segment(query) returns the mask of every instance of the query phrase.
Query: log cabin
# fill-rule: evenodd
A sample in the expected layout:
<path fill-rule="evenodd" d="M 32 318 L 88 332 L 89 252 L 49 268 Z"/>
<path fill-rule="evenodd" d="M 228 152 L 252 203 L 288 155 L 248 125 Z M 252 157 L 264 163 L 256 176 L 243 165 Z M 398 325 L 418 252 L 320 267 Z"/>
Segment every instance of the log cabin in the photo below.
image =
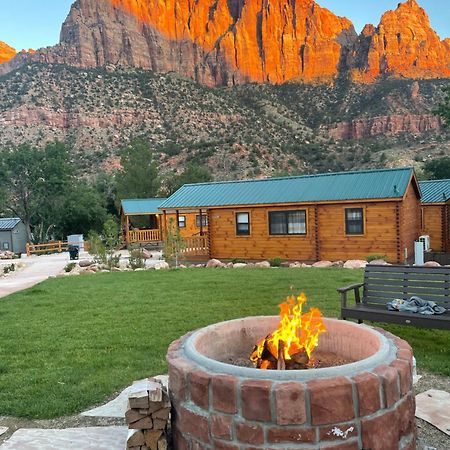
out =
<path fill-rule="evenodd" d="M 430 250 L 434 252 L 450 252 L 450 178 L 441 180 L 423 181 L 419 183 L 422 194 L 421 219 L 421 235 L 430 235 Z"/>
<path fill-rule="evenodd" d="M 199 246 L 209 258 L 257 260 L 277 258 L 308 262 L 323 260 L 365 259 L 371 255 L 386 256 L 391 263 L 402 263 L 413 257 L 414 241 L 420 236 L 421 196 L 419 184 L 412 168 L 372 170 L 253 180 L 191 184 L 185 185 L 160 205 L 160 211 L 182 215 L 186 211 L 196 210 L 207 215 L 208 229 L 204 247 Z"/>
<path fill-rule="evenodd" d="M 207 217 L 204 212 L 195 210 L 191 211 L 184 211 L 183 214 L 178 214 L 174 211 L 163 212 L 157 208 L 167 199 L 163 198 L 149 198 L 147 199 L 125 199 L 121 201 L 121 207 L 120 211 L 121 221 L 122 238 L 127 247 L 132 244 L 137 244 L 142 245 L 154 243 L 155 244 L 159 243 L 163 240 L 162 223 L 168 223 L 172 219 L 177 223 L 181 234 L 184 238 L 188 238 L 192 236 L 201 236 L 207 232 L 208 228 Z"/>

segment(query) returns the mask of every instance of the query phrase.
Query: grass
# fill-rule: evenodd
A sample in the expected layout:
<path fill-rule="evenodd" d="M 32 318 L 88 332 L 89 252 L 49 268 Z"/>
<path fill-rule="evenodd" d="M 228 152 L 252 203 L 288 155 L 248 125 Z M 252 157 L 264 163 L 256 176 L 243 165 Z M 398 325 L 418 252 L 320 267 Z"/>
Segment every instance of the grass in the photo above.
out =
<path fill-rule="evenodd" d="M 310 306 L 318 306 L 326 316 L 336 317 L 340 308 L 336 288 L 360 280 L 363 272 L 338 269 L 311 269 L 229 270 L 190 269 L 169 271 L 103 274 L 49 280 L 35 287 L 0 300 L 0 414 L 31 418 L 49 418 L 76 413 L 102 402 L 112 394 L 134 380 L 166 372 L 165 353 L 170 342 L 191 330 L 219 321 L 251 315 L 272 315 L 278 312 L 277 305 L 290 293 L 304 291 L 308 297 Z M 450 376 L 450 334 L 443 332 L 393 326 L 385 326 L 389 330 L 406 339 L 413 345 L 419 367 Z"/>

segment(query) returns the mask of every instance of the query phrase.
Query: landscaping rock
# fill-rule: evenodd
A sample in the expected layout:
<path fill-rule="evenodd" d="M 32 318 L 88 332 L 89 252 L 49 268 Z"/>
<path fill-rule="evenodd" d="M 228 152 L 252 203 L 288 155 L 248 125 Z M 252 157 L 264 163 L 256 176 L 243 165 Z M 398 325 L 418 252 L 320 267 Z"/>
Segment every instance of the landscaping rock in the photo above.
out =
<path fill-rule="evenodd" d="M 223 267 L 223 263 L 220 260 L 216 259 L 212 259 L 208 261 L 206 265 L 207 268 L 216 268 Z"/>
<path fill-rule="evenodd" d="M 88 267 L 94 264 L 93 261 L 87 260 L 83 260 L 79 261 L 79 267 L 83 268 Z"/>
<path fill-rule="evenodd" d="M 234 265 L 233 263 L 233 268 L 243 268 L 247 267 L 247 264 L 243 263 L 235 263 Z"/>
<path fill-rule="evenodd" d="M 288 267 L 291 268 L 301 268 L 302 266 L 299 262 L 295 262 L 293 263 L 289 263 Z"/>
<path fill-rule="evenodd" d="M 423 264 L 424 267 L 441 267 L 441 264 L 435 261 L 429 261 Z"/>
<path fill-rule="evenodd" d="M 270 263 L 267 261 L 261 261 L 263 262 L 259 262 L 255 264 L 255 267 L 258 268 L 270 268 Z"/>
<path fill-rule="evenodd" d="M 3 433 L 4 434 L 8 431 L 8 427 L 0 427 L 0 437 Z"/>
<path fill-rule="evenodd" d="M 155 270 L 165 270 L 170 269 L 170 267 L 168 263 L 163 261 L 158 263 L 155 266 Z"/>
<path fill-rule="evenodd" d="M 368 265 L 391 265 L 388 262 L 382 259 L 376 259 L 378 260 L 373 260 L 368 263 Z"/>
<path fill-rule="evenodd" d="M 142 249 L 142 257 L 145 259 L 150 259 L 154 256 L 146 249 Z"/>
<path fill-rule="evenodd" d="M 280 267 L 284 268 L 288 268 L 290 267 L 292 263 L 284 261 L 285 262 L 281 262 L 280 265 Z M 299 263 L 295 263 L 293 264 L 297 264 Z"/>
<path fill-rule="evenodd" d="M 233 268 L 234 266 L 235 265 L 231 262 L 230 262 L 226 264 L 226 268 Z"/>
<path fill-rule="evenodd" d="M 342 261 L 334 261 L 336 262 L 332 262 L 332 266 L 330 267 L 338 267 L 342 268 L 344 266 L 344 262 Z"/>
<path fill-rule="evenodd" d="M 15 255 L 14 252 L 8 251 L 3 251 L 1 252 L 0 253 L 0 259 L 4 260 L 13 259 L 14 259 Z"/>
<path fill-rule="evenodd" d="M 301 266 L 301 268 L 312 268 L 312 265 L 309 265 L 305 263 L 302 263 Z"/>
<path fill-rule="evenodd" d="M 318 261 L 312 265 L 312 267 L 317 268 L 327 268 L 332 267 L 332 262 L 330 261 Z"/>
<path fill-rule="evenodd" d="M 250 268 L 255 268 L 256 266 L 256 264 L 254 263 L 247 263 L 247 267 Z"/>
<path fill-rule="evenodd" d="M 343 267 L 347 269 L 355 269 L 364 268 L 368 265 L 367 261 L 363 260 L 349 260 L 347 261 L 346 261 Z"/>

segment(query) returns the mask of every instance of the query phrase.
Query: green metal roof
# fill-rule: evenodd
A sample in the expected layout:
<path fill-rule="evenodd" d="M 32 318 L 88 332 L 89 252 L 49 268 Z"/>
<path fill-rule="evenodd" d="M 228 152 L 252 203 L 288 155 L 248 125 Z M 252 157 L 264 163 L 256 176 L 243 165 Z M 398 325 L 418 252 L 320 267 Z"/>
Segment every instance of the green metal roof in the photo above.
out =
<path fill-rule="evenodd" d="M 404 195 L 413 172 L 413 168 L 371 170 L 352 172 L 347 172 L 256 180 L 186 184 L 160 205 L 160 209 L 166 209 L 223 206 L 310 202 L 400 198 Z"/>
<path fill-rule="evenodd" d="M 160 212 L 158 209 L 162 203 L 167 199 L 163 198 L 151 198 L 149 199 L 125 199 L 121 201 L 122 208 L 125 215 L 155 214 Z"/>
<path fill-rule="evenodd" d="M 419 183 L 422 193 L 422 203 L 444 203 L 450 199 L 450 179 L 442 179 L 444 180 L 439 180 L 423 181 Z"/>

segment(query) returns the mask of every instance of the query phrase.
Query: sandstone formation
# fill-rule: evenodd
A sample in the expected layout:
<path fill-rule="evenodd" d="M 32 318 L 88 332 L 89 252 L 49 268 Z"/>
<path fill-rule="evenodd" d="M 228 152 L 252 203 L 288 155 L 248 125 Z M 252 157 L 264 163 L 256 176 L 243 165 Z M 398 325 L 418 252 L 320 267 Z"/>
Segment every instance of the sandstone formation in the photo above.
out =
<path fill-rule="evenodd" d="M 379 76 L 398 76 L 414 78 L 433 78 L 450 76 L 450 40 L 441 41 L 431 27 L 426 12 L 413 0 L 409 0 L 383 15 L 379 26 L 367 25 L 359 37 L 349 19 L 338 17 L 312 0 L 163 0 L 76 0 L 62 28 L 60 44 L 38 51 L 32 55 L 21 53 L 13 60 L 0 65 L 0 74 L 13 70 L 27 62 L 62 63 L 84 68 L 114 65 L 132 66 L 162 72 L 174 71 L 204 84 L 215 86 L 259 82 L 280 83 L 291 80 L 316 81 L 329 81 L 340 75 L 350 75 L 355 81 L 372 82 Z"/>
<path fill-rule="evenodd" d="M 354 79 L 366 82 L 374 81 L 379 75 L 393 75 L 408 78 L 426 78 L 450 77 L 450 39 L 442 41 L 432 28 L 428 17 L 424 9 L 419 6 L 416 0 L 408 0 L 404 3 L 400 3 L 395 11 L 388 11 L 382 16 L 379 26 L 376 28 L 371 25 L 366 26 L 361 35 L 356 49 L 357 57 L 355 58 L 353 74 Z"/>
<path fill-rule="evenodd" d="M 439 131 L 442 126 L 440 117 L 431 114 L 417 115 L 410 114 L 384 116 L 365 118 L 361 118 L 348 122 L 343 122 L 337 123 L 327 130 L 329 136 L 337 140 L 348 139 L 359 140 L 372 137 L 379 135 L 392 136 L 402 133 L 406 133 L 419 135 L 429 131 Z"/>
<path fill-rule="evenodd" d="M 1 64 L 12 59 L 16 54 L 16 50 L 5 43 L 1 41 L 0 42 L 0 64 Z"/>

